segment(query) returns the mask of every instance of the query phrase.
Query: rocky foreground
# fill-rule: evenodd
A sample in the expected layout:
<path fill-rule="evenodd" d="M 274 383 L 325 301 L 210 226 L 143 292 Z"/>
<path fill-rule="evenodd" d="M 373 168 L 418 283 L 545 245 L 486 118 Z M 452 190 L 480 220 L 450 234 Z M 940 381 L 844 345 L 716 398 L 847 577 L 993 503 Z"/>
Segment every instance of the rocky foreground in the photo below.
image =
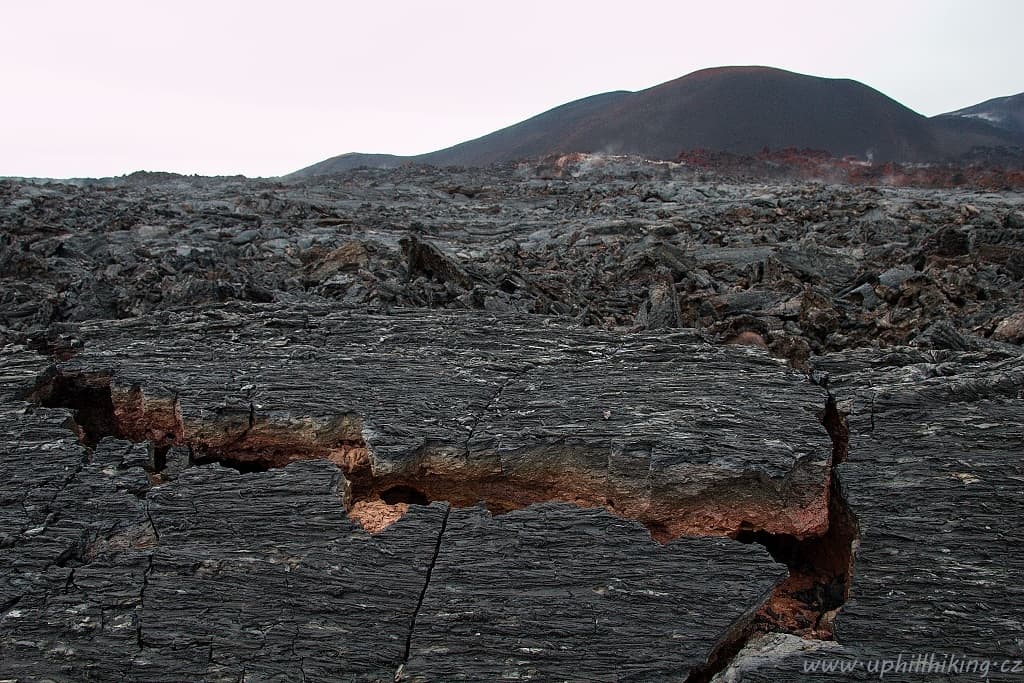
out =
<path fill-rule="evenodd" d="M 414 167 L 294 181 L 194 178 L 148 174 L 82 183 L 0 182 L 0 342 L 0 678 L 21 681 L 342 680 L 796 681 L 837 678 L 821 667 L 846 666 L 845 679 L 884 680 L 969 680 L 1015 680 L 1014 661 L 1024 659 L 1024 558 L 1024 442 L 1024 194 L 742 182 L 680 165 L 575 156 L 479 171 Z M 906 661 L 930 655 L 933 668 L 911 670 Z"/>

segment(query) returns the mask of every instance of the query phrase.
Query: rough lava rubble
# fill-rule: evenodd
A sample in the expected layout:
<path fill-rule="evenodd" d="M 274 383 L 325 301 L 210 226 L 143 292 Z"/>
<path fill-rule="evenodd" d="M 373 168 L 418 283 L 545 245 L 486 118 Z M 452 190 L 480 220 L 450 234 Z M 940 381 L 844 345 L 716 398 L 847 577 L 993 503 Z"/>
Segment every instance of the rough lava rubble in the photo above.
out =
<path fill-rule="evenodd" d="M 92 182 L 0 181 L 0 423 L 0 675 L 15 680 L 352 680 L 800 681 L 832 678 L 814 664 L 844 662 L 853 680 L 878 680 L 869 663 L 903 654 L 952 653 L 986 663 L 1022 660 L 1024 445 L 1024 194 L 1013 190 L 945 189 L 744 178 L 698 165 L 582 154 L 479 169 L 410 166 L 309 179 L 194 178 L 146 173 Z M 918 672 L 892 671 L 885 680 L 922 680 Z M 957 672 L 933 673 L 928 680 L 956 680 Z"/>

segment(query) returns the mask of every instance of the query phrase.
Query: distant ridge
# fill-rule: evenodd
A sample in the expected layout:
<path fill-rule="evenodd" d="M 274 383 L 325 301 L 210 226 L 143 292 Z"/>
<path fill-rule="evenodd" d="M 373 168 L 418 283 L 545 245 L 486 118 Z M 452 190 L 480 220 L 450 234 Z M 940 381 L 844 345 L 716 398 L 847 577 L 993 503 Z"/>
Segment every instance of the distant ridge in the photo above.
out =
<path fill-rule="evenodd" d="M 856 80 L 815 77 L 763 66 L 736 66 L 705 69 L 639 92 L 615 91 L 577 100 L 482 137 L 427 154 L 409 157 L 349 153 L 323 161 L 292 174 L 299 177 L 339 172 L 360 166 L 391 167 L 410 162 L 438 165 L 483 166 L 495 163 L 569 152 L 632 154 L 652 159 L 673 159 L 686 150 L 701 149 L 738 154 L 753 154 L 764 148 L 802 148 L 824 150 L 834 155 L 886 161 L 909 162 L 946 160 L 980 146 L 1011 146 L 1024 144 L 1024 127 L 996 126 L 987 117 L 1003 116 L 1001 107 L 972 113 L 971 108 L 929 119 Z"/>
<path fill-rule="evenodd" d="M 947 119 L 970 119 L 983 122 L 988 125 L 1019 135 L 1024 135 L 1024 92 L 1019 94 L 991 99 L 976 105 L 942 115 L 936 118 Z"/>
<path fill-rule="evenodd" d="M 362 167 L 383 168 L 394 168 L 400 166 L 408 161 L 408 157 L 386 154 L 360 153 L 354 152 L 336 156 L 308 167 L 292 175 L 298 176 L 303 175 L 319 175 L 327 173 L 335 173 Z"/>

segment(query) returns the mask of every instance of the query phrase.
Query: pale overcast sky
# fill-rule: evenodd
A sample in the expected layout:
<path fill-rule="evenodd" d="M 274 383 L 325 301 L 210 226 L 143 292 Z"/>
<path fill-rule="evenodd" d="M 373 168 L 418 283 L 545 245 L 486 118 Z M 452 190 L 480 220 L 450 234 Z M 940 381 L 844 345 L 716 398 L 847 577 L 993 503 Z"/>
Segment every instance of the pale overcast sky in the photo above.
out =
<path fill-rule="evenodd" d="M 1024 90 L 1024 2 L 1018 0 L 805 2 L 572 2 L 542 1 L 492 2 L 190 1 L 36 0 L 4 3 L 0 31 L 0 175 L 57 177 L 118 175 L 142 169 L 207 174 L 280 175 L 345 151 L 418 154 L 476 137 L 571 100 L 605 91 L 643 89 L 705 67 L 746 64 L 768 65 L 820 76 L 852 78 L 866 83 L 923 114 L 933 115 Z"/>

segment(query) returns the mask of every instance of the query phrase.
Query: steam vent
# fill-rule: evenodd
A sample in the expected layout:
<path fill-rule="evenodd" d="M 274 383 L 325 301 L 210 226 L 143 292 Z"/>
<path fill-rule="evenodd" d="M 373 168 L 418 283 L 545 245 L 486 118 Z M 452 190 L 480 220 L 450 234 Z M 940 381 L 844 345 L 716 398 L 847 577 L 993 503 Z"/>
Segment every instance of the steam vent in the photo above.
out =
<path fill-rule="evenodd" d="M 989 680 L 1018 680 L 1012 661 L 1024 659 L 1024 217 L 1021 193 L 754 180 L 687 164 L 579 154 L 477 169 L 406 166 L 272 181 L 149 174 L 73 183 L 0 180 L 0 681 L 751 681 L 878 680 L 881 663 L 896 660 L 884 681 L 980 680 L 977 673 L 922 673 L 920 657 L 986 661 Z"/>

